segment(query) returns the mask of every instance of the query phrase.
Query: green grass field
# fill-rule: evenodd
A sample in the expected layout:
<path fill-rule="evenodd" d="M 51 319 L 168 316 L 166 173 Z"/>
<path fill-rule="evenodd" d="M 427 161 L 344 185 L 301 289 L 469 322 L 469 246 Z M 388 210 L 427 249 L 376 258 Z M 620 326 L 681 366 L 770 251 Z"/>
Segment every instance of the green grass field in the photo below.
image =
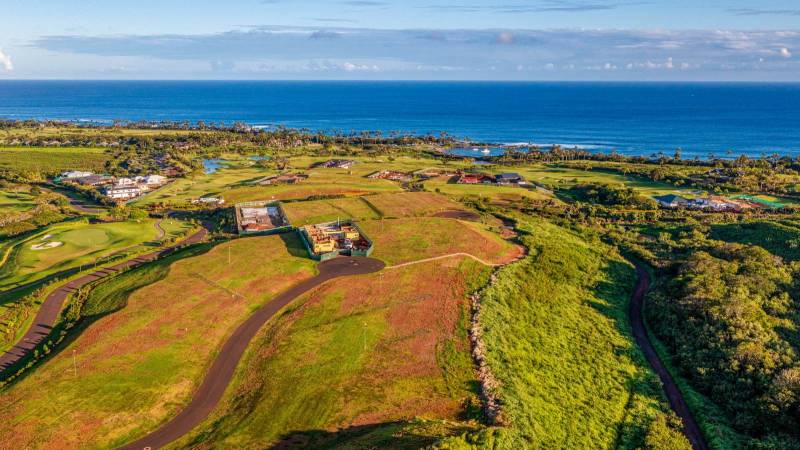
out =
<path fill-rule="evenodd" d="M 158 235 L 154 220 L 148 219 L 140 222 L 129 222 L 90 224 L 85 222 L 71 222 L 50 226 L 21 242 L 12 250 L 7 261 L 0 268 L 0 290 L 5 290 L 34 281 L 60 271 L 90 263 L 124 249 L 138 246 L 146 242 L 153 241 Z M 185 226 L 182 222 L 170 231 L 173 236 L 185 232 Z M 46 244 L 59 245 L 52 248 L 45 248 Z"/>
<path fill-rule="evenodd" d="M 35 207 L 35 196 L 34 196 L 27 192 L 8 192 L 0 191 L 0 214 L 11 212 L 22 212 L 27 211 Z"/>
<path fill-rule="evenodd" d="M 0 393 L 0 442 L 14 442 L 18 448 L 89 447 L 115 447 L 157 426 L 186 404 L 223 339 L 256 308 L 293 284 L 312 275 L 314 271 L 312 260 L 292 254 L 303 254 L 300 242 L 291 235 L 242 239 L 219 245 L 206 253 L 178 261 L 171 258 L 126 273 L 94 291 L 87 302 L 85 312 L 97 319 L 59 353 L 44 362 L 28 375 Z M 265 256 L 269 255 L 266 264 L 252 264 Z M 73 350 L 77 367 L 77 374 L 73 366 Z M 232 250 L 228 264 L 228 247 Z"/>
<path fill-rule="evenodd" d="M 11 147 L 0 147 L 0 168 L 25 175 L 31 179 L 41 179 L 47 176 L 51 176 L 67 170 L 74 170 L 103 171 L 105 162 L 110 158 L 105 149 L 96 148 L 70 147 L 47 148 L 27 147 L 23 148 Z"/>
<path fill-rule="evenodd" d="M 365 233 L 374 241 L 375 249 L 372 256 L 383 260 L 390 265 L 399 264 L 431 257 L 456 253 L 468 253 L 494 263 L 503 263 L 515 258 L 520 253 L 517 248 L 491 231 L 486 225 L 443 218 L 406 218 L 366 221 L 359 224 Z"/>
<path fill-rule="evenodd" d="M 512 427 L 499 431 L 498 448 L 640 448 L 648 434 L 657 430 L 654 418 L 668 412 L 657 377 L 650 371 L 630 333 L 626 312 L 635 277 L 633 268 L 600 241 L 587 241 L 584 237 L 545 222 L 536 221 L 522 224 L 532 256 L 501 271 L 497 283 L 485 294 L 481 319 L 490 367 L 501 384 L 499 392 Z M 688 448 L 678 431 L 668 430 L 672 436 L 678 448 Z"/>
<path fill-rule="evenodd" d="M 571 168 L 541 165 L 534 165 L 519 168 L 518 172 L 532 182 L 540 183 L 554 188 L 559 187 L 571 187 L 577 184 L 597 183 L 602 184 L 621 184 L 634 189 L 643 195 L 650 197 L 669 194 L 677 194 L 692 198 L 697 195 L 698 191 L 688 188 L 680 188 L 669 184 L 634 178 L 603 170 L 583 170 L 575 168 Z"/>
<path fill-rule="evenodd" d="M 390 159 L 355 157 L 358 162 L 351 170 L 310 168 L 315 164 L 332 158 L 324 157 L 297 157 L 289 159 L 291 171 L 302 171 L 311 175 L 308 180 L 295 185 L 257 186 L 251 183 L 277 172 L 273 170 L 259 168 L 251 161 L 245 159 L 229 157 L 218 172 L 211 174 L 202 174 L 184 179 L 179 179 L 164 188 L 145 196 L 135 203 L 140 204 L 165 203 L 179 204 L 204 196 L 221 196 L 229 203 L 276 199 L 303 199 L 317 195 L 337 195 L 354 196 L 372 193 L 388 193 L 401 191 L 400 185 L 391 181 L 370 179 L 365 176 L 383 169 L 399 170 L 409 172 L 429 168 L 445 168 L 468 167 L 465 163 L 444 165 L 436 160 L 420 158 L 402 157 Z"/>
<path fill-rule="evenodd" d="M 183 448 L 199 444 L 219 448 L 263 448 L 277 442 L 313 448 L 326 448 L 325 443 L 357 448 L 421 448 L 469 426 L 439 429 L 432 433 L 416 433 L 411 421 L 416 418 L 456 421 L 475 417 L 477 410 L 476 390 L 466 331 L 468 320 L 466 296 L 487 281 L 489 269 L 468 259 L 455 259 L 444 262 L 428 263 L 361 277 L 345 283 L 329 283 L 301 299 L 277 320 L 261 331 L 249 350 L 220 408 L 195 432 L 170 447 Z M 368 437 L 352 437 L 368 431 Z"/>

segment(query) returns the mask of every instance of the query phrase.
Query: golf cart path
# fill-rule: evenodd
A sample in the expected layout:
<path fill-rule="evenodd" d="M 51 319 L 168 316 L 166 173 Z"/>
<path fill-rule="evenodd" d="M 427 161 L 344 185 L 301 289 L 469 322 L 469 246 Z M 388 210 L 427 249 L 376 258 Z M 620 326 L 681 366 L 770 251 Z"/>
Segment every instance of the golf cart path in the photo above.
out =
<path fill-rule="evenodd" d="M 88 284 L 97 280 L 107 277 L 124 269 L 133 268 L 171 253 L 181 246 L 197 243 L 203 240 L 209 231 L 203 228 L 176 245 L 154 252 L 136 257 L 119 263 L 109 267 L 102 268 L 79 278 L 69 281 L 58 287 L 48 295 L 40 307 L 29 329 L 17 344 L 0 356 L 0 377 L 4 376 L 8 370 L 32 351 L 48 337 L 62 310 L 64 302 L 69 295 Z"/>
<path fill-rule="evenodd" d="M 649 338 L 644 321 L 644 298 L 650 286 L 650 276 L 646 269 L 638 263 L 633 263 L 636 267 L 638 278 L 637 284 L 630 303 L 629 312 L 629 318 L 632 328 L 634 337 L 651 367 L 657 373 L 663 384 L 665 393 L 672 409 L 681 419 L 683 423 L 683 432 L 691 444 L 694 450 L 709 450 L 703 434 L 686 403 L 680 390 L 658 356 Z"/>
<path fill-rule="evenodd" d="M 384 268 L 384 263 L 376 259 L 360 257 L 343 257 L 319 263 L 317 275 L 298 284 L 280 294 L 256 311 L 234 331 L 232 335 L 226 340 L 187 407 L 151 434 L 121 448 L 122 450 L 145 449 L 154 449 L 162 447 L 185 435 L 203 421 L 213 410 L 222 398 L 247 347 L 263 325 L 299 296 L 331 280 L 342 277 L 367 274 L 377 272 Z"/>

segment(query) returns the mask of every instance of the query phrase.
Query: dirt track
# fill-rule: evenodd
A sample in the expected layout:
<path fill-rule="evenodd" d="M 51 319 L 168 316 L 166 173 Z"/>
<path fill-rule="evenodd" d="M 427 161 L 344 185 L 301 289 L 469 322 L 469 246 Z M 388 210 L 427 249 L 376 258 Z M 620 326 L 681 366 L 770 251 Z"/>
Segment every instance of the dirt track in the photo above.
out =
<path fill-rule="evenodd" d="M 462 210 L 448 210 L 434 214 L 434 217 L 445 218 L 449 218 L 467 221 L 471 221 L 475 222 L 480 221 L 481 217 L 480 215 L 474 212 Z"/>
<path fill-rule="evenodd" d="M 231 380 L 238 364 L 246 348 L 262 326 L 297 297 L 326 282 L 339 277 L 366 274 L 379 271 L 384 268 L 384 263 L 376 259 L 347 257 L 334 259 L 318 265 L 319 274 L 280 294 L 256 312 L 236 329 L 224 344 L 188 406 L 171 420 L 149 435 L 121 448 L 123 450 L 144 449 L 149 448 L 154 449 L 164 446 L 186 434 L 205 419 L 212 411 L 220 400 Z"/>
<path fill-rule="evenodd" d="M 47 338 L 61 311 L 65 300 L 69 295 L 87 284 L 106 277 L 123 269 L 132 268 L 174 252 L 180 246 L 197 243 L 203 240 L 208 232 L 205 227 L 174 246 L 128 260 L 106 268 L 101 269 L 68 282 L 55 289 L 43 302 L 31 326 L 21 340 L 11 349 L 0 356 L 0 379 L 6 371 L 27 355 Z"/>
<path fill-rule="evenodd" d="M 641 265 L 636 264 L 638 279 L 637 285 L 630 304 L 629 315 L 634 337 L 650 365 L 660 378 L 664 386 L 665 393 L 672 409 L 682 419 L 684 427 L 683 432 L 695 450 L 704 450 L 708 449 L 703 433 L 691 413 L 679 389 L 659 358 L 649 339 L 644 322 L 644 298 L 650 286 L 650 275 Z"/>

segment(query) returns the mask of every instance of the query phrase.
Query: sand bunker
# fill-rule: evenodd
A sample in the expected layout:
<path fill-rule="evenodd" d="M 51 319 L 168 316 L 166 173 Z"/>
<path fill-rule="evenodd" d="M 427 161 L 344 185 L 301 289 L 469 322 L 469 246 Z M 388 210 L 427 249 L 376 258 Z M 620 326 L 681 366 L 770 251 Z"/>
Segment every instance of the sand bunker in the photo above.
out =
<path fill-rule="evenodd" d="M 59 247 L 63 245 L 63 243 L 61 242 L 46 242 L 48 243 L 44 243 L 36 244 L 31 246 L 31 249 L 35 251 L 49 249 Z"/>
<path fill-rule="evenodd" d="M 44 236 L 39 240 L 44 241 L 45 241 L 51 238 L 52 236 L 52 234 L 48 234 Z"/>

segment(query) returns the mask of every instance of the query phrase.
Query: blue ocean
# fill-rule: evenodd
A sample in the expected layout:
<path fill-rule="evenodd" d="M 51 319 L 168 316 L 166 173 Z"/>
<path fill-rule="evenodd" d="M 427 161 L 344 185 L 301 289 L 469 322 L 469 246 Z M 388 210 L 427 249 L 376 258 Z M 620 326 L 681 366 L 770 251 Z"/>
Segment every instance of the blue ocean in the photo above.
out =
<path fill-rule="evenodd" d="M 529 143 L 574 146 L 596 151 L 616 150 L 621 153 L 647 155 L 662 152 L 670 155 L 679 147 L 685 157 L 732 156 L 743 154 L 754 156 L 776 153 L 800 156 L 800 84 L 662 83 L 508 83 L 486 82 L 367 82 L 149 81 L 0 81 L 0 117 L 11 119 L 52 119 L 107 123 L 116 120 L 242 122 L 261 127 L 283 126 L 329 132 L 374 131 L 423 134 L 444 132 L 457 137 L 498 144 Z"/>

